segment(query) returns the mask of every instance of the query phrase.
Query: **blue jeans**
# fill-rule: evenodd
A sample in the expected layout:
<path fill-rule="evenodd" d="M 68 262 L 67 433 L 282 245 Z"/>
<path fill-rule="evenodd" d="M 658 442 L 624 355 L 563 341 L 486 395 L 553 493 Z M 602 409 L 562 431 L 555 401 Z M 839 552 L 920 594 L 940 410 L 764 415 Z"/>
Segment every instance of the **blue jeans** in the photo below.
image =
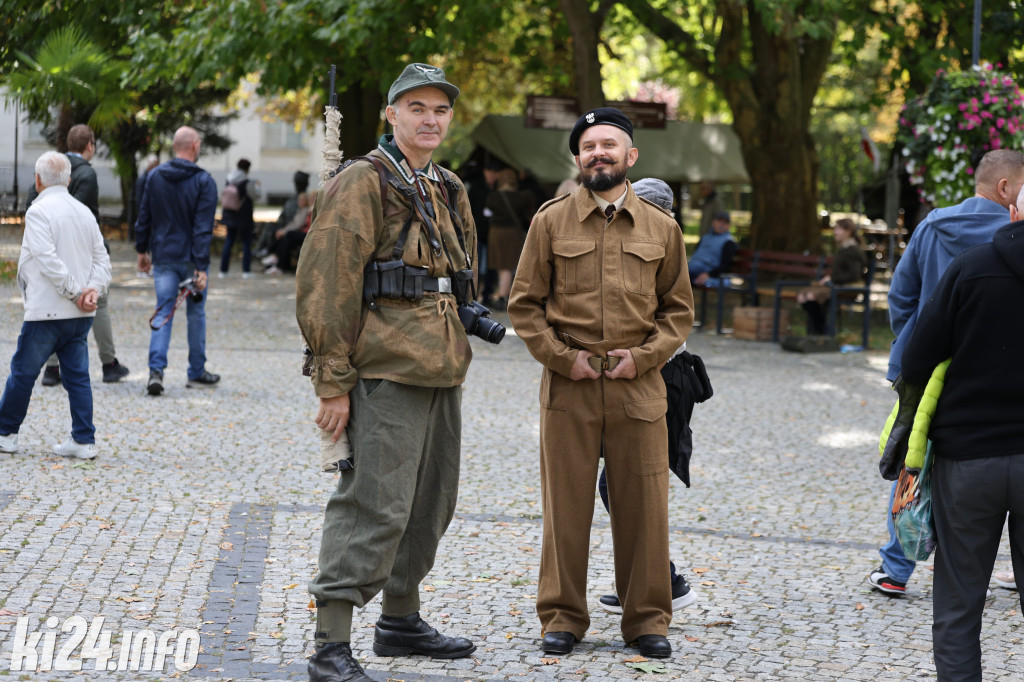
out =
<path fill-rule="evenodd" d="M 72 422 L 71 436 L 77 443 L 90 444 L 95 443 L 95 429 L 93 423 L 93 403 L 89 373 L 87 336 L 93 322 L 92 316 L 68 319 L 24 322 L 10 366 L 10 371 L 0 403 L 0 435 L 18 433 L 26 415 L 34 384 L 48 357 L 55 352 L 60 362 L 62 384 L 68 393 Z"/>
<path fill-rule="evenodd" d="M 606 468 L 602 467 L 598 481 L 598 490 L 606 511 L 609 511 L 609 502 L 606 472 Z M 674 563 L 670 559 L 670 570 L 671 584 L 675 585 L 677 576 L 677 572 Z"/>
<path fill-rule="evenodd" d="M 227 235 L 223 247 L 220 266 L 220 272 L 227 273 L 229 269 L 230 258 L 232 249 L 236 239 L 240 234 L 242 241 L 243 255 L 242 266 L 242 270 L 246 273 L 250 272 L 251 262 L 251 247 L 253 235 L 253 227 L 236 227 L 228 226 L 227 231 Z"/>
<path fill-rule="evenodd" d="M 163 263 L 153 265 L 153 277 L 157 301 L 157 313 L 152 323 L 160 324 L 172 309 L 179 292 L 178 283 L 194 276 L 195 268 L 192 263 Z M 188 379 L 198 379 L 205 371 L 205 343 L 206 329 L 205 306 L 207 288 L 200 303 L 193 302 L 190 297 L 186 299 L 187 333 L 189 352 Z M 173 317 L 157 329 L 151 331 L 148 366 L 152 370 L 163 372 L 167 365 L 167 354 L 172 332 Z"/>
<path fill-rule="evenodd" d="M 894 481 L 890 492 L 889 503 L 886 512 L 887 526 L 889 541 L 878 550 L 882 560 L 882 570 L 891 578 L 899 582 L 907 583 L 916 567 L 916 561 L 907 559 L 896 535 L 891 513 L 892 505 L 898 481 Z"/>

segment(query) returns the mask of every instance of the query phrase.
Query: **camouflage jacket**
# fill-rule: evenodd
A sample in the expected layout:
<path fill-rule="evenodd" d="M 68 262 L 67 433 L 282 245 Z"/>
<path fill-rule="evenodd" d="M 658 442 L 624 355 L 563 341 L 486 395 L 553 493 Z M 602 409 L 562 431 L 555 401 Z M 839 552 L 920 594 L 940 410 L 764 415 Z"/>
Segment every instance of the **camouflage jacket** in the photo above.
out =
<path fill-rule="evenodd" d="M 326 398 L 347 394 L 359 378 L 379 378 L 416 386 L 449 387 L 463 383 L 472 356 L 469 341 L 457 313 L 455 295 L 426 292 L 421 301 L 377 298 L 378 310 L 371 310 L 363 298 L 364 267 L 373 260 L 388 261 L 410 208 L 403 195 L 389 186 L 386 207 L 382 212 L 379 176 L 372 163 L 357 160 L 326 183 L 314 203 L 312 225 L 302 248 L 296 274 L 297 322 L 312 355 L 312 381 L 317 397 Z M 476 267 L 475 258 L 465 256 L 441 192 L 442 181 L 431 172 L 423 183 L 435 208 L 437 228 L 447 247 L 456 269 Z M 453 273 L 444 252 L 437 256 L 428 244 L 425 226 L 416 218 L 406 242 L 402 260 L 408 265 L 427 267 L 431 277 L 451 277 Z M 367 155 L 379 158 L 399 178 L 409 183 L 413 172 L 397 150 L 385 143 Z M 476 254 L 476 238 L 471 211 L 464 187 L 459 183 L 457 208 L 462 221 L 466 252 Z"/>
<path fill-rule="evenodd" d="M 637 197 L 629 184 L 623 205 L 608 222 L 587 187 L 547 202 L 535 215 L 529 230 L 509 300 L 508 313 L 516 331 L 534 357 L 549 369 L 568 377 L 580 348 L 604 357 L 610 349 L 630 349 L 640 376 L 668 360 L 689 334 L 694 317 L 692 297 L 681 230 L 672 218 L 656 205 Z"/>

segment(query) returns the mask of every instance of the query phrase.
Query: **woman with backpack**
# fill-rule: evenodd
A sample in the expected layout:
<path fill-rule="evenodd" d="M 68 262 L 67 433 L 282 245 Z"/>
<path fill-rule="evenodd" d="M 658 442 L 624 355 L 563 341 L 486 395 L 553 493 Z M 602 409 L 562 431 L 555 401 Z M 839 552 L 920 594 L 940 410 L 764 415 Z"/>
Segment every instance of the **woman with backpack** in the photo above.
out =
<path fill-rule="evenodd" d="M 254 201 L 261 197 L 261 189 L 259 181 L 248 178 L 248 172 L 252 163 L 247 159 L 243 158 L 238 161 L 236 169 L 228 175 L 226 184 L 221 196 L 222 213 L 221 220 L 227 228 L 227 236 L 224 243 L 218 277 L 223 279 L 227 275 L 233 246 L 237 238 L 241 235 L 243 252 L 242 268 L 244 280 L 255 276 L 251 272 L 251 249 L 254 227 L 254 219 L 253 215 Z"/>

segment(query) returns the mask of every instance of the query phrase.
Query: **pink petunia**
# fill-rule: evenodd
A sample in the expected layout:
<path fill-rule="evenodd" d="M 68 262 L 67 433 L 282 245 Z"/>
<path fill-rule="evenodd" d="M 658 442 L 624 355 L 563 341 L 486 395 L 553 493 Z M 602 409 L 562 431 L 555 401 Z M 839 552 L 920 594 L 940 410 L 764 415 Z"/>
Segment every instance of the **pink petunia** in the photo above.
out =
<path fill-rule="evenodd" d="M 974 171 L 973 168 L 969 167 L 966 169 L 966 173 L 969 175 L 973 175 Z"/>

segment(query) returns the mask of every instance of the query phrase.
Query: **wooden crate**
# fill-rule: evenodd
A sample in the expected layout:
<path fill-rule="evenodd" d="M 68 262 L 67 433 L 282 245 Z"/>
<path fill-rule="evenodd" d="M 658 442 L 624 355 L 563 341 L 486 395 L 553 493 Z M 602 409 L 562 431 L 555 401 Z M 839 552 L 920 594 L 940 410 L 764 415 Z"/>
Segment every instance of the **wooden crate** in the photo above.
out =
<path fill-rule="evenodd" d="M 734 308 L 733 316 L 734 338 L 758 341 L 772 341 L 773 323 L 774 309 L 766 307 L 751 307 L 742 306 Z M 790 312 L 783 308 L 780 312 L 779 336 L 788 335 L 790 327 Z"/>

